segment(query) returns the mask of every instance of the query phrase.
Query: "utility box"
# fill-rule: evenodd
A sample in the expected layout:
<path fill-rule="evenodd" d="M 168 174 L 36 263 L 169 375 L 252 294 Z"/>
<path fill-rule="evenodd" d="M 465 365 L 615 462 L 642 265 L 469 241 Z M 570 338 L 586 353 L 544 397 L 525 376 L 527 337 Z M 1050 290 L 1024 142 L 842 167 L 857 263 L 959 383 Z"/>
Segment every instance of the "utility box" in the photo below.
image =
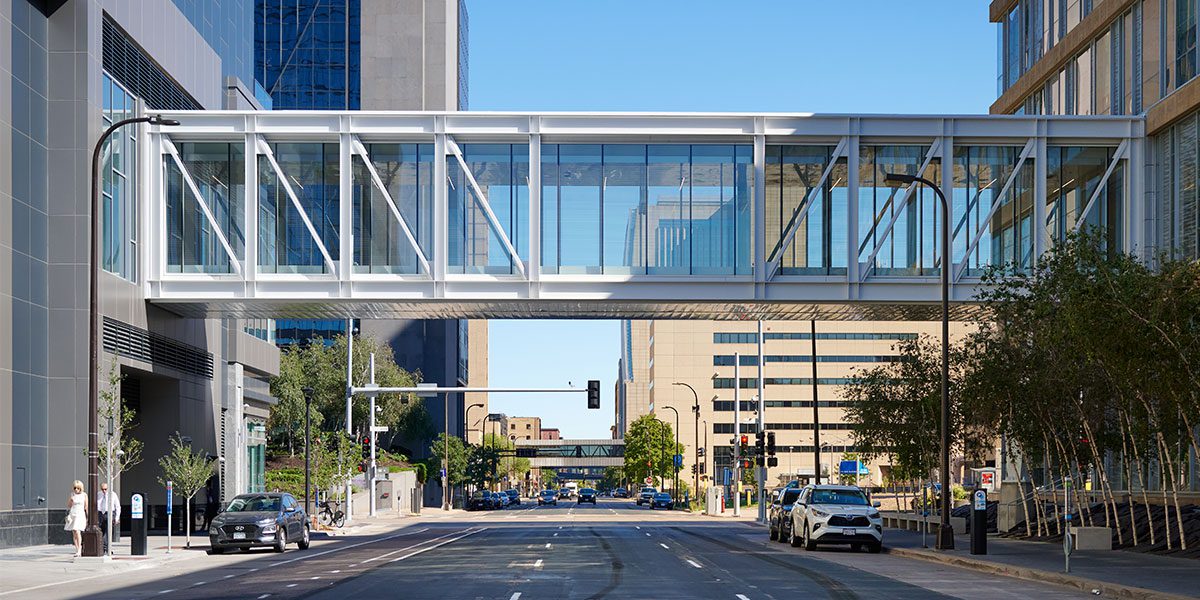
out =
<path fill-rule="evenodd" d="M 376 507 L 377 511 L 387 510 L 391 511 L 394 503 L 393 482 L 387 479 L 379 479 L 375 483 Z"/>
<path fill-rule="evenodd" d="M 1077 550 L 1112 550 L 1113 541 L 1112 538 L 1112 529 L 1107 527 L 1072 527 L 1072 532 L 1075 544 L 1074 547 Z"/>

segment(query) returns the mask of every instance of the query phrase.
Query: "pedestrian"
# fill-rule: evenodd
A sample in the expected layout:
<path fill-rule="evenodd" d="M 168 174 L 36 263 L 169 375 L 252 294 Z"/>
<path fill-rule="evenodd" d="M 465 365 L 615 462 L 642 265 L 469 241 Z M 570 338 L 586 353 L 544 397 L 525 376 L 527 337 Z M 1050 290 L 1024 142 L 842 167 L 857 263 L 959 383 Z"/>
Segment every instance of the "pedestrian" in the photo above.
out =
<path fill-rule="evenodd" d="M 97 500 L 97 512 L 101 530 L 104 535 L 104 543 L 106 552 L 110 540 L 108 527 L 110 512 L 113 526 L 111 540 L 115 542 L 119 537 L 118 533 L 120 529 L 120 502 L 118 494 L 109 492 L 107 483 L 101 483 L 100 490 Z"/>
<path fill-rule="evenodd" d="M 215 478 L 210 478 L 206 486 L 204 518 L 204 530 L 208 529 L 213 519 L 215 518 L 219 511 L 218 493 L 215 484 Z"/>
<path fill-rule="evenodd" d="M 88 498 L 81 481 L 76 479 L 73 483 L 73 492 L 68 501 L 67 506 L 68 511 L 65 519 L 64 530 L 72 532 L 73 542 L 75 550 L 74 556 L 81 557 L 81 535 L 87 524 L 87 512 Z"/>

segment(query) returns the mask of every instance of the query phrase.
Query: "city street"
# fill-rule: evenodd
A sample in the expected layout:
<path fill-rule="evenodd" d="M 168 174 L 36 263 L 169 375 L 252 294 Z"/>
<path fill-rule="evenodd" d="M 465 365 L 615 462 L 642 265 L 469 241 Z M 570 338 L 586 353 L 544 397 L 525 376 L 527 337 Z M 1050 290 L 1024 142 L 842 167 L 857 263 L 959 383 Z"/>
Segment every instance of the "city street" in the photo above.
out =
<path fill-rule="evenodd" d="M 745 521 L 649 510 L 628 500 L 604 499 L 594 506 L 564 502 L 558 506 L 516 506 L 502 511 L 424 515 L 404 528 L 369 536 L 352 536 L 317 542 L 307 551 L 290 550 L 282 555 L 266 551 L 220 556 L 197 553 L 194 559 L 172 561 L 159 567 L 73 581 L 67 575 L 60 584 L 12 594 L 22 598 L 329 598 L 529 599 L 536 598 L 724 598 L 743 600 L 766 598 L 1080 598 L 1086 593 L 893 556 L 828 548 L 812 553 L 767 540 L 765 529 Z"/>

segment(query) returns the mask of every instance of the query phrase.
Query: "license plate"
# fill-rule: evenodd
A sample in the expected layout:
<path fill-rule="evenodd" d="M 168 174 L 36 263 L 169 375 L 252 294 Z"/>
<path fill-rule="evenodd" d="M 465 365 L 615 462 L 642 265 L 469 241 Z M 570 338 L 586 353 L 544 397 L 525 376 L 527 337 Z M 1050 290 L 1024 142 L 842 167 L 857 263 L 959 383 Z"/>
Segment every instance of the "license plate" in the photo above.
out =
<path fill-rule="evenodd" d="M 243 532 L 234 532 L 233 535 L 233 539 L 237 540 L 244 539 L 246 538 L 246 534 Z"/>
<path fill-rule="evenodd" d="M 842 534 L 846 536 L 852 536 L 856 535 L 856 529 L 844 529 L 842 530 Z"/>

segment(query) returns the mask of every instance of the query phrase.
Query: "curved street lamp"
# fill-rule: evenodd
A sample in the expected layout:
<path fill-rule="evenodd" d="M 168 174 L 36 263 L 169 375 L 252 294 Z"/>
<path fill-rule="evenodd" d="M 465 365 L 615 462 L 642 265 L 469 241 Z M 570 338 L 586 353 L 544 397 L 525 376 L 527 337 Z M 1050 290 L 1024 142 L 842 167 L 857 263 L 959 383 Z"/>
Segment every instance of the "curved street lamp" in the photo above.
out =
<path fill-rule="evenodd" d="M 98 498 L 99 476 L 98 438 L 99 434 L 98 412 L 99 408 L 99 286 L 98 281 L 101 268 L 100 234 L 102 230 L 101 225 L 100 188 L 101 155 L 105 143 L 114 132 L 128 124 L 145 123 L 160 126 L 178 126 L 180 122 L 155 115 L 125 119 L 115 122 L 101 134 L 93 149 L 92 162 L 90 233 L 89 323 L 88 464 L 87 488 L 89 498 Z M 91 557 L 100 556 L 102 552 L 102 541 L 96 511 L 87 510 L 88 524 L 82 538 L 82 555 Z"/>
<path fill-rule="evenodd" d="M 699 478 L 700 474 L 699 461 L 699 450 L 700 438 L 699 434 L 700 412 L 700 406 L 696 390 L 689 384 L 682 382 L 673 382 L 672 385 L 681 386 L 685 387 L 692 392 L 694 399 L 693 411 L 695 424 L 694 442 L 697 446 L 694 450 L 694 485 L 693 492 L 699 496 Z"/>
<path fill-rule="evenodd" d="M 671 462 L 674 474 L 674 482 L 672 492 L 672 496 L 675 501 L 678 501 L 678 489 L 679 477 L 678 479 L 679 466 L 674 459 L 676 453 L 678 453 L 679 441 L 679 412 L 673 407 L 664 405 L 663 409 L 668 409 L 675 413 L 676 424 L 675 429 L 675 446 L 672 451 Z"/>
<path fill-rule="evenodd" d="M 944 491 L 941 496 L 941 516 L 935 548 L 947 550 L 954 549 L 953 529 L 949 522 L 950 512 L 950 451 L 949 353 L 949 273 L 951 264 L 950 247 L 949 205 L 941 189 L 931 181 L 920 176 L 896 173 L 886 173 L 885 183 L 895 185 L 919 183 L 933 189 L 940 201 L 942 218 L 942 240 L 941 289 L 942 327 L 941 351 L 942 357 L 941 389 L 940 450 L 940 472 Z"/>

